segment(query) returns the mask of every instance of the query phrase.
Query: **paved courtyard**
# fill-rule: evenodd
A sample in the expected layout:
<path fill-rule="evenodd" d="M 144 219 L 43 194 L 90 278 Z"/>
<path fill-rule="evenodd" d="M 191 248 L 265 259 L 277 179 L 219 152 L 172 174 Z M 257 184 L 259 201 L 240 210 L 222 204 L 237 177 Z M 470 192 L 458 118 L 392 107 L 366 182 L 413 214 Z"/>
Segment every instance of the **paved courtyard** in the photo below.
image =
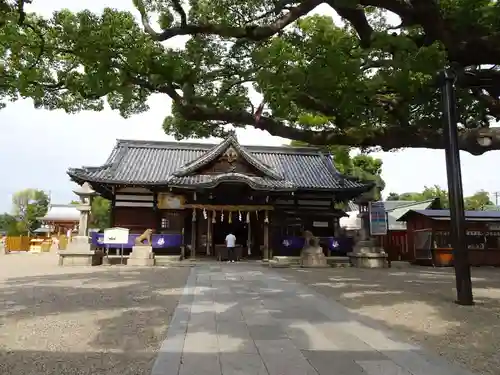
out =
<path fill-rule="evenodd" d="M 149 375 L 158 349 L 165 337 L 170 319 L 178 303 L 189 273 L 189 268 L 160 268 L 94 267 L 58 267 L 56 254 L 13 254 L 0 257 L 0 375 Z"/>
<path fill-rule="evenodd" d="M 83 374 L 124 375 L 141 374 L 164 375 L 404 375 L 471 375 L 451 362 L 460 361 L 478 374 L 497 374 L 499 310 L 500 275 L 497 270 L 473 270 L 477 306 L 464 308 L 452 304 L 453 276 L 451 270 L 413 269 L 369 270 L 347 269 L 268 269 L 255 264 L 234 264 L 206 263 L 193 268 L 71 267 L 58 267 L 55 254 L 0 256 L 0 374 L 13 375 Z M 459 356 L 447 355 L 444 349 L 446 345 Z"/>
<path fill-rule="evenodd" d="M 311 289 L 270 270 L 238 264 L 224 265 L 205 265 L 192 269 L 181 300 L 153 368 L 153 375 L 318 375 L 465 375 L 471 373 L 422 351 L 419 347 L 394 338 L 391 333 L 375 323 L 349 311 L 338 303 L 326 300 Z"/>
<path fill-rule="evenodd" d="M 486 375 L 498 375 L 500 366 L 500 269 L 484 267 L 472 268 L 472 277 L 475 306 L 460 306 L 453 303 L 456 296 L 454 270 L 450 268 L 406 267 L 399 268 L 362 270 L 353 268 L 319 269 L 276 269 L 280 276 L 296 280 L 306 285 L 326 298 L 340 303 L 354 313 L 373 321 L 402 338 L 421 345 L 430 351 L 451 361 L 459 363 L 473 372 Z"/>

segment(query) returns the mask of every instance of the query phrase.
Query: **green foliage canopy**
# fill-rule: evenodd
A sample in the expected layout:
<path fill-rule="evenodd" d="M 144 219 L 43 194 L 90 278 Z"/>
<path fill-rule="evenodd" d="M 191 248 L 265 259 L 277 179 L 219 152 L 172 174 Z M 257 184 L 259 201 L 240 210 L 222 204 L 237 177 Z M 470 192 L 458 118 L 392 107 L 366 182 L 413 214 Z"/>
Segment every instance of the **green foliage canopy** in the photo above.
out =
<path fill-rule="evenodd" d="M 165 119 L 163 125 L 166 132 L 179 138 L 223 135 L 225 123 L 240 127 L 251 125 L 275 135 L 312 144 L 369 147 L 379 146 L 386 150 L 403 147 L 443 148 L 440 97 L 435 80 L 436 73 L 447 65 L 453 66 L 458 75 L 458 102 L 460 117 L 460 148 L 476 154 L 500 148 L 500 130 L 489 126 L 491 120 L 500 118 L 500 72 L 496 64 L 500 63 L 500 4 L 493 0 L 248 0 L 133 0 L 140 26 L 132 13 L 106 8 L 102 14 L 61 10 L 48 19 L 25 11 L 26 0 L 1 0 L 0 5 L 0 100 L 2 104 L 21 98 L 31 98 L 37 108 L 63 109 L 70 113 L 83 110 L 103 110 L 105 100 L 125 117 L 148 110 L 147 99 L 152 93 L 163 93 L 172 100 L 172 115 Z M 330 17 L 308 14 L 320 4 L 328 4 L 345 21 L 345 25 L 336 25 Z M 264 109 L 259 122 L 255 122 L 255 107 L 250 98 L 253 89 L 263 97 Z M 190 36 L 184 48 L 172 48 L 163 43 L 179 36 Z M 387 19 L 389 12 L 399 17 L 401 25 L 391 27 Z M 478 143 L 479 137 L 489 137 L 492 142 L 487 147 Z M 150 22 L 158 15 L 158 25 Z"/>
<path fill-rule="evenodd" d="M 93 197 L 91 208 L 90 227 L 95 228 L 104 229 L 109 228 L 110 224 L 110 201 L 100 196 Z M 81 203 L 75 200 L 70 203 L 77 205 Z"/>
<path fill-rule="evenodd" d="M 12 235 L 16 235 L 20 234 L 18 223 L 17 219 L 13 216 L 7 213 L 3 213 L 5 214 L 0 214 L 0 232 L 2 232 L 2 234 Z"/>
<path fill-rule="evenodd" d="M 425 187 L 422 192 L 411 192 L 399 194 L 393 192 L 389 193 L 387 200 L 417 201 L 422 201 L 435 198 L 439 198 L 443 208 L 449 208 L 448 192 L 442 189 L 437 185 L 430 187 Z M 483 190 L 479 190 L 471 196 L 464 197 L 464 206 L 466 210 L 485 210 L 493 206 L 493 202 L 491 201 L 489 193 Z"/>
<path fill-rule="evenodd" d="M 15 193 L 12 198 L 12 207 L 13 215 L 17 220 L 17 234 L 29 234 L 41 227 L 41 222 L 39 219 L 46 215 L 50 201 L 49 196 L 42 190 L 28 188 Z"/>
<path fill-rule="evenodd" d="M 375 182 L 376 186 L 376 191 L 374 191 L 374 199 L 377 200 L 381 199 L 381 192 L 385 187 L 385 183 L 381 176 L 383 163 L 382 160 L 363 153 L 351 156 L 351 148 L 346 146 L 324 146 L 325 152 L 326 152 L 332 155 L 335 166 L 340 173 L 348 177 L 353 177 L 365 182 Z M 308 145 L 298 141 L 292 141 L 291 146 L 306 146 Z"/>

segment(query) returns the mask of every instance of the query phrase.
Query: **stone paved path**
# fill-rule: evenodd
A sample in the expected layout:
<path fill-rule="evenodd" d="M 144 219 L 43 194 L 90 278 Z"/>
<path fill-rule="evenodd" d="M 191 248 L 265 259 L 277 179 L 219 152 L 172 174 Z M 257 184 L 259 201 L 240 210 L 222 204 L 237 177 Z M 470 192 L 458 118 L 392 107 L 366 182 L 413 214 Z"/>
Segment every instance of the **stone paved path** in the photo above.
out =
<path fill-rule="evenodd" d="M 183 294 L 153 368 L 152 375 L 473 375 L 469 372 L 422 352 L 420 348 L 403 342 L 392 337 L 390 332 L 384 331 L 373 322 L 366 320 L 346 310 L 342 305 L 325 300 L 303 285 L 283 278 L 272 271 L 261 267 L 241 264 L 205 265 L 193 268 Z"/>

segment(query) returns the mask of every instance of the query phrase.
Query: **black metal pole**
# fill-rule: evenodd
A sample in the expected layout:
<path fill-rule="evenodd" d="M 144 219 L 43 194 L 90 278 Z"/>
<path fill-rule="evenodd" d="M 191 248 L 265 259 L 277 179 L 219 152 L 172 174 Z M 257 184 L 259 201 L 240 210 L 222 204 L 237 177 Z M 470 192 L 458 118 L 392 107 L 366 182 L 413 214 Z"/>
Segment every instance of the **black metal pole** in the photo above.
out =
<path fill-rule="evenodd" d="M 455 90 L 456 75 L 452 69 L 445 69 L 442 75 L 442 95 L 444 120 L 444 133 L 448 187 L 451 227 L 450 233 L 453 250 L 453 262 L 455 270 L 457 295 L 456 303 L 462 305 L 474 305 L 473 299 L 470 266 L 468 256 L 468 252 L 466 234 L 466 227 L 463 196 L 462 180 L 458 139 Z"/>

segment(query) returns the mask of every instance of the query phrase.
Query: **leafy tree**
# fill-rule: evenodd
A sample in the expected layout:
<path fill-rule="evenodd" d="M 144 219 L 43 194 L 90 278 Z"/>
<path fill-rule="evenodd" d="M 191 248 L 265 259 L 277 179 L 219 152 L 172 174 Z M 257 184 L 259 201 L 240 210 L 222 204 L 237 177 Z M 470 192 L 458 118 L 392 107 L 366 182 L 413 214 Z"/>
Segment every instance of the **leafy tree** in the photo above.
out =
<path fill-rule="evenodd" d="M 17 224 L 20 235 L 25 233 L 29 234 L 40 227 L 41 223 L 39 219 L 47 213 L 49 204 L 50 203 L 49 196 L 42 190 L 33 189 L 29 188 L 15 193 L 12 198 L 13 210 L 13 216 L 18 220 Z"/>
<path fill-rule="evenodd" d="M 392 192 L 390 192 L 386 199 L 388 201 L 396 201 L 401 200 L 399 194 Z"/>
<path fill-rule="evenodd" d="M 381 176 L 383 162 L 382 160 L 363 153 L 351 156 L 351 148 L 346 146 L 325 146 L 325 152 L 329 153 L 332 155 L 335 166 L 340 173 L 347 176 L 357 178 L 363 181 L 371 182 L 375 182 L 378 189 L 374 198 L 377 200 L 381 198 L 381 192 L 385 187 L 385 183 Z M 308 146 L 305 143 L 298 141 L 292 141 L 291 146 Z"/>
<path fill-rule="evenodd" d="M 0 100 L 4 103 L 21 98 L 32 98 L 36 108 L 61 109 L 71 112 L 102 109 L 105 101 L 125 117 L 148 110 L 147 99 L 152 93 L 163 93 L 172 100 L 172 115 L 163 120 L 165 131 L 179 138 L 221 135 L 228 122 L 237 127 L 254 126 L 273 135 L 319 145 L 378 146 L 385 150 L 404 147 L 442 148 L 444 144 L 440 98 L 435 79 L 436 73 L 448 64 L 457 72 L 460 148 L 477 155 L 500 147 L 500 129 L 489 127 L 491 120 L 500 118 L 500 44 L 498 36 L 500 25 L 500 4 L 493 0 L 272 0 L 235 1 L 163 0 L 132 0 L 142 21 L 139 26 L 131 13 L 107 8 L 102 13 L 59 11 L 48 19 L 24 11 L 24 5 L 32 0 L 1 0 L 0 5 Z M 336 26 L 330 17 L 307 15 L 320 4 L 328 4 L 346 22 Z M 180 36 L 190 36 L 184 49 L 170 47 L 164 43 Z M 263 97 L 262 106 L 256 111 L 251 97 L 254 90 Z M 402 23 L 391 26 L 386 18 L 389 12 L 398 16 Z M 481 146 L 477 140 L 482 137 L 491 138 L 491 145 Z"/>
<path fill-rule="evenodd" d="M 17 218 L 7 213 L 3 213 L 5 214 L 0 214 L 0 232 L 6 233 L 8 235 L 19 235 L 20 234 Z"/>
<path fill-rule="evenodd" d="M 486 210 L 488 207 L 494 205 L 490 198 L 489 193 L 483 190 L 481 190 L 470 196 L 464 198 L 464 205 L 466 210 Z"/>
<path fill-rule="evenodd" d="M 90 223 L 90 227 L 102 229 L 109 228 L 110 224 L 110 201 L 100 196 L 95 196 L 92 202 Z M 75 200 L 70 203 L 77 205 L 81 203 Z"/>
<path fill-rule="evenodd" d="M 449 208 L 448 192 L 436 185 L 432 187 L 425 187 L 421 193 L 416 192 L 399 194 L 395 193 L 390 193 L 387 199 L 388 200 L 417 201 L 422 201 L 434 198 L 440 198 L 441 204 L 443 208 Z M 493 204 L 490 198 L 489 193 L 483 190 L 480 190 L 471 196 L 465 197 L 464 200 L 464 206 L 466 210 L 485 210 L 490 208 Z"/>
<path fill-rule="evenodd" d="M 109 228 L 110 224 L 110 201 L 100 196 L 98 196 L 93 199 L 91 213 L 91 224 L 90 222 L 91 227 L 102 229 Z"/>
<path fill-rule="evenodd" d="M 422 201 L 429 200 L 435 198 L 439 198 L 442 208 L 449 208 L 448 199 L 448 192 L 437 185 L 433 185 L 435 186 L 429 187 L 425 186 L 423 192 L 409 192 L 400 194 L 392 192 L 388 196 L 387 200 L 412 201 Z"/>

